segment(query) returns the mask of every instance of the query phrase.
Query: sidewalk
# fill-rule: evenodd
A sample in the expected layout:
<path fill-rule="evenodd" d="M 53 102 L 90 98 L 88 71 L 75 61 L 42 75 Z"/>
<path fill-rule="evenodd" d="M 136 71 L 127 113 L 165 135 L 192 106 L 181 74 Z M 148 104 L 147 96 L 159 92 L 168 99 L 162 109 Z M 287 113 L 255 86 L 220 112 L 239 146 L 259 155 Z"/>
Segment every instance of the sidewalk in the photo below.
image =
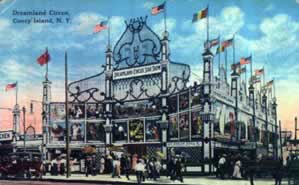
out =
<path fill-rule="evenodd" d="M 199 176 L 191 177 L 189 176 L 184 178 L 184 184 L 179 181 L 177 181 L 173 182 L 164 176 L 159 179 L 160 180 L 154 181 L 150 180 L 146 180 L 143 184 L 169 184 L 192 185 L 250 185 L 250 184 L 249 180 L 230 180 L 232 179 L 223 180 L 217 179 L 213 176 Z M 92 183 L 96 183 L 125 184 L 136 184 L 136 177 L 133 175 L 130 176 L 130 180 L 127 180 L 125 176 L 120 177 L 122 178 L 116 178 L 118 177 L 113 178 L 112 179 L 110 175 L 101 175 L 84 177 L 86 176 L 82 174 L 72 174 L 70 178 L 67 179 L 65 176 L 45 176 L 44 175 L 43 180 L 47 181 L 66 182 L 82 182 L 86 183 L 88 182 Z M 274 179 L 255 179 L 254 184 L 257 185 L 273 185 L 274 183 Z M 284 180 L 282 184 L 288 184 Z"/>

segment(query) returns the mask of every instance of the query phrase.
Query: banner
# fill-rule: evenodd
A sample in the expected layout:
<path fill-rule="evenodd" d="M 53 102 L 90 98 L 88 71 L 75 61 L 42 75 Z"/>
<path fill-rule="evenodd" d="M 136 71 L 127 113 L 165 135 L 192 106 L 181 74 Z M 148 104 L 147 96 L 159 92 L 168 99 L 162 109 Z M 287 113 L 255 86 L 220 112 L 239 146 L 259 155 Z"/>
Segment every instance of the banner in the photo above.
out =
<path fill-rule="evenodd" d="M 73 120 L 80 119 L 85 119 L 85 105 L 83 104 L 73 104 L 69 105 L 69 117 L 72 121 L 73 118 Z"/>
<path fill-rule="evenodd" d="M 86 118 L 89 119 L 97 119 L 101 118 L 101 117 L 103 113 L 103 105 L 101 104 L 87 104 L 86 107 Z"/>
<path fill-rule="evenodd" d="M 129 120 L 129 141 L 132 142 L 144 142 L 144 123 L 142 119 L 132 119 L 134 120 Z"/>
<path fill-rule="evenodd" d="M 180 140 L 189 139 L 189 112 L 184 112 L 186 113 L 180 113 L 179 116 L 179 132 Z"/>
<path fill-rule="evenodd" d="M 85 129 L 83 121 L 82 124 L 80 121 L 79 123 L 77 122 L 75 123 L 70 123 L 70 131 L 71 135 L 70 140 L 73 141 L 84 141 L 84 131 Z"/>
<path fill-rule="evenodd" d="M 148 75 L 154 74 L 161 73 L 161 64 L 155 64 L 153 65 L 145 66 L 132 68 L 115 71 L 113 73 L 113 80 L 125 79 L 126 78 L 136 77 Z"/>
<path fill-rule="evenodd" d="M 61 103 L 51 103 L 50 106 L 50 119 L 51 121 L 55 121 L 64 120 L 65 118 L 65 104 Z"/>

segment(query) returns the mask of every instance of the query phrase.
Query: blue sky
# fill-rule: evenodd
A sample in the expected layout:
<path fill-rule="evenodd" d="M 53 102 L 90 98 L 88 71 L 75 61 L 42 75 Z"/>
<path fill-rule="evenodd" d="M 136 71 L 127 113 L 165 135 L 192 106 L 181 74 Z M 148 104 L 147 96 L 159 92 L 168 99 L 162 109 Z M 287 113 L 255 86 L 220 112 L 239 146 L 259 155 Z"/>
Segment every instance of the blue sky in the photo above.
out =
<path fill-rule="evenodd" d="M 49 0 L 42 1 L 38 0 L 0 0 L 0 7 L 0 87 L 4 88 L 5 84 L 18 80 L 19 84 L 21 101 L 25 103 L 30 99 L 41 99 L 41 83 L 45 69 L 40 67 L 36 62 L 36 58 L 48 47 L 52 59 L 49 65 L 50 79 L 53 83 L 52 95 L 54 100 L 60 100 L 63 96 L 63 79 L 64 75 L 63 58 L 64 50 L 68 51 L 70 67 L 70 79 L 73 80 L 99 73 L 104 62 L 104 53 L 107 42 L 107 31 L 96 34 L 92 33 L 94 25 L 112 15 L 111 24 L 112 45 L 118 39 L 125 28 L 124 20 L 136 17 L 148 15 L 148 24 L 160 35 L 163 30 L 163 15 L 151 16 L 150 11 L 153 6 L 165 2 L 161 0 L 63 0 L 59 1 Z M 267 81 L 275 77 L 281 110 L 292 106 L 291 112 L 281 114 L 282 119 L 289 123 L 294 114 L 298 114 L 299 107 L 295 102 L 299 103 L 299 78 L 298 74 L 299 68 L 298 60 L 299 56 L 299 4 L 294 0 L 287 0 L 283 1 L 277 0 L 216 0 L 212 1 L 204 0 L 167 0 L 167 22 L 170 39 L 171 57 L 173 61 L 183 62 L 192 65 L 193 72 L 201 76 L 202 63 L 201 54 L 203 50 L 203 42 L 206 37 L 205 20 L 192 24 L 192 14 L 204 8 L 209 4 L 210 26 L 210 38 L 216 37 L 220 34 L 222 39 L 229 39 L 236 33 L 236 59 L 252 54 L 255 68 L 265 67 Z M 71 19 L 71 24 L 15 24 L 11 21 L 15 18 L 27 18 L 12 16 L 12 10 L 26 11 L 35 10 L 45 10 L 68 11 Z M 6 93 L 0 89 L 0 101 L 6 106 L 13 106 L 13 92 Z M 229 54 L 230 63 L 232 60 L 232 52 L 230 49 Z M 193 75 L 192 80 L 196 79 Z"/>

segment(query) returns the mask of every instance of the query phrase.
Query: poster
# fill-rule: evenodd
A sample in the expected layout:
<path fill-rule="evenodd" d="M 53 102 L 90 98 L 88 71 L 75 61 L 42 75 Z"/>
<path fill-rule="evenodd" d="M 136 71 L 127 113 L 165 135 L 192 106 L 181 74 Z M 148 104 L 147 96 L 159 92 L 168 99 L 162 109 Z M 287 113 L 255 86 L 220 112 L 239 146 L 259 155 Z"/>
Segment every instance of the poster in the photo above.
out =
<path fill-rule="evenodd" d="M 131 143 L 138 142 L 144 142 L 144 123 L 143 119 L 131 119 L 133 120 L 129 120 L 129 140 Z"/>
<path fill-rule="evenodd" d="M 170 96 L 168 99 L 169 114 L 170 113 L 175 113 L 178 111 L 178 107 L 177 104 L 178 106 L 177 96 Z"/>
<path fill-rule="evenodd" d="M 61 103 L 51 103 L 50 108 L 50 120 L 54 121 L 63 120 L 65 119 L 65 104 Z"/>
<path fill-rule="evenodd" d="M 70 140 L 73 141 L 82 141 L 83 143 L 84 139 L 85 131 L 85 126 L 84 122 L 71 122 L 70 125 Z"/>
<path fill-rule="evenodd" d="M 179 134 L 180 140 L 188 140 L 189 138 L 189 112 L 184 112 L 186 113 L 180 113 L 179 116 Z"/>
<path fill-rule="evenodd" d="M 104 143 L 105 139 L 105 133 L 104 126 L 104 122 L 87 122 L 86 131 L 87 142 L 100 142 Z"/>
<path fill-rule="evenodd" d="M 91 118 L 91 120 L 94 119 L 98 119 L 102 118 L 104 110 L 103 109 L 103 105 L 101 104 L 86 104 L 86 119 L 90 120 Z"/>
<path fill-rule="evenodd" d="M 169 136 L 168 136 L 170 141 L 178 140 L 178 123 L 177 114 L 172 114 L 174 115 L 169 116 L 169 123 L 168 132 Z"/>
<path fill-rule="evenodd" d="M 51 142 L 54 141 L 54 142 L 57 141 L 65 141 L 65 130 L 66 132 L 65 122 L 63 121 L 61 122 L 51 122 L 50 131 L 51 131 L 50 134 Z"/>
<path fill-rule="evenodd" d="M 162 131 L 160 127 L 160 124 L 157 122 L 162 118 L 147 118 L 145 121 L 146 130 L 145 128 L 146 137 L 146 142 L 157 142 L 161 140 L 161 137 Z"/>
<path fill-rule="evenodd" d="M 117 122 L 113 121 L 112 124 L 113 124 L 112 129 L 112 134 L 113 142 L 116 143 L 127 143 L 128 141 L 128 128 L 127 124 L 128 125 L 127 121 L 121 121 Z"/>
<path fill-rule="evenodd" d="M 72 120 L 76 120 L 85 119 L 85 105 L 83 104 L 70 104 L 69 107 L 69 119 Z"/>
<path fill-rule="evenodd" d="M 202 130 L 203 124 L 201 119 L 200 112 L 199 110 L 194 110 L 196 111 L 192 111 L 191 116 L 191 138 L 193 139 L 202 137 Z"/>
<path fill-rule="evenodd" d="M 180 111 L 185 110 L 189 108 L 189 91 L 187 91 L 179 95 L 179 109 Z"/>

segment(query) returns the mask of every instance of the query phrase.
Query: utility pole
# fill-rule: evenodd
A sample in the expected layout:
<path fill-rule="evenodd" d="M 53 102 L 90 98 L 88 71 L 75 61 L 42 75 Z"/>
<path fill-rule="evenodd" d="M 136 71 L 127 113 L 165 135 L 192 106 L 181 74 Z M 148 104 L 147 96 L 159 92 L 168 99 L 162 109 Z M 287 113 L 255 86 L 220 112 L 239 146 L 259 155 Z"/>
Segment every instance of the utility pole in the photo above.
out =
<path fill-rule="evenodd" d="M 26 112 L 26 108 L 24 107 L 22 108 L 23 114 L 23 131 L 24 135 L 22 136 L 24 137 L 23 140 L 24 138 L 23 142 L 24 148 L 24 152 L 26 152 L 26 124 L 25 126 L 26 122 L 26 116 L 25 118 Z"/>

